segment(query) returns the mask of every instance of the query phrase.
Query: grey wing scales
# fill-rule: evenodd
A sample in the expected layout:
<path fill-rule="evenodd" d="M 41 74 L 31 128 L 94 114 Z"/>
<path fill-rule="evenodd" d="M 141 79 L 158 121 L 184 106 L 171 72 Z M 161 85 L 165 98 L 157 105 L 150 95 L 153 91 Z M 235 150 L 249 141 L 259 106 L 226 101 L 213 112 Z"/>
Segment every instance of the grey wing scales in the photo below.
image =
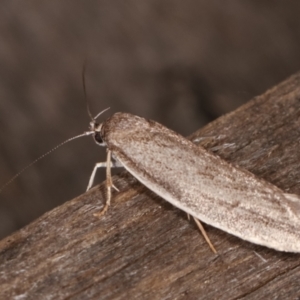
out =
<path fill-rule="evenodd" d="M 206 223 L 251 242 L 277 249 L 283 251 L 300 252 L 300 224 L 298 216 L 293 213 L 289 204 L 290 199 L 286 198 L 282 190 L 256 177 L 252 174 L 239 168 L 236 168 L 202 148 L 196 146 L 184 138 L 163 127 L 163 131 L 154 127 L 150 132 L 135 130 L 133 138 L 124 137 L 118 139 L 117 148 L 122 149 L 114 153 L 123 166 L 147 187 L 160 196 L 182 210 Z M 300 200 L 297 196 L 292 201 Z"/>

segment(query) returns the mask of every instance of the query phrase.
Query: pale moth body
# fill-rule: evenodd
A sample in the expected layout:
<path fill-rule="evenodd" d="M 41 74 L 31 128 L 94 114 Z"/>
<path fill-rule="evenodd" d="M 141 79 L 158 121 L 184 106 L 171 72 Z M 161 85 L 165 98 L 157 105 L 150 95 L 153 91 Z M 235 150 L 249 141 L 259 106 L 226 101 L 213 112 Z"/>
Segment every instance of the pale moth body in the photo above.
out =
<path fill-rule="evenodd" d="M 145 186 L 175 206 L 196 218 L 206 223 L 250 242 L 261 245 L 281 251 L 294 252 L 300 252 L 300 199 L 297 195 L 287 194 L 277 187 L 259 178 L 247 171 L 232 165 L 169 129 L 156 122 L 126 113 L 116 113 L 101 124 L 94 123 L 91 129 L 94 133 L 94 138 L 97 144 L 105 146 L 111 151 L 113 158 Z"/>

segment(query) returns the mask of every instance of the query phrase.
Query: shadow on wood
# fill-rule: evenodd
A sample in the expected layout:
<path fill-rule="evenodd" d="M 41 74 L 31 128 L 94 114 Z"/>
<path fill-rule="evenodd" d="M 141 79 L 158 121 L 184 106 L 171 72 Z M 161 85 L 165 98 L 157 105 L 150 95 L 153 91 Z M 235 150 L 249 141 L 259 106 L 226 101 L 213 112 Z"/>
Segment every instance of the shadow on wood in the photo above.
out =
<path fill-rule="evenodd" d="M 295 299 L 300 293 L 300 254 L 283 253 L 249 243 L 209 226 L 204 226 L 218 252 L 218 256 L 213 254 L 198 231 L 194 223 L 187 221 L 186 214 L 180 211 L 142 186 L 137 180 L 127 173 L 123 172 L 112 179 L 121 192 L 113 192 L 112 204 L 107 214 L 99 219 L 93 216 L 94 212 L 99 211 L 105 198 L 105 189 L 103 184 L 47 213 L 34 222 L 0 242 L 0 299 L 66 299 L 87 299 L 91 298 L 106 299 L 227 299 L 248 297 L 246 299 L 284 298 Z M 271 182 L 287 192 L 299 194 L 300 162 L 299 146 L 300 134 L 300 72 L 282 83 L 233 112 L 218 119 L 190 136 L 192 140 L 227 160 L 236 164 Z"/>

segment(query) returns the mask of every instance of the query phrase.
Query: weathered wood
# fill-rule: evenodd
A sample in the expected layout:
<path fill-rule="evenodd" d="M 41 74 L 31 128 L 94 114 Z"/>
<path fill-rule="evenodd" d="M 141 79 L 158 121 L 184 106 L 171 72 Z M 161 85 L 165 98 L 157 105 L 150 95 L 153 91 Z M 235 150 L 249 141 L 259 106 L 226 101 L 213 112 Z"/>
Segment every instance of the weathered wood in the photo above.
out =
<path fill-rule="evenodd" d="M 104 185 L 97 186 L 90 191 L 45 214 L 34 222 L 0 242 L 0 299 L 93 299 L 231 299 L 236 298 L 259 299 L 296 299 L 300 294 L 300 254 L 283 253 L 249 243 L 209 226 L 205 226 L 210 237 L 218 252 L 217 256 L 213 254 L 198 231 L 194 223 L 188 222 L 185 214 L 147 190 L 125 171 L 112 179 L 121 192 L 113 192 L 113 200 L 109 212 L 100 219 L 93 217 L 93 213 L 99 210 L 104 198 Z M 299 142 L 300 136 L 300 72 L 282 83 L 233 112 L 220 118 L 189 137 L 229 161 L 236 163 L 263 178 L 275 184 L 287 192 L 300 194 Z"/>

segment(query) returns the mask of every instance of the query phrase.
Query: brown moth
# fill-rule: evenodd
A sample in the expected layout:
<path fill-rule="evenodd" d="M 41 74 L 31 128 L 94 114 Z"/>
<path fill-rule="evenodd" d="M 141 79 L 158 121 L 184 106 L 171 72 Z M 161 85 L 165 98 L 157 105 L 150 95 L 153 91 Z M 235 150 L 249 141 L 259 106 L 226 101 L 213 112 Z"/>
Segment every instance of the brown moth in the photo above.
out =
<path fill-rule="evenodd" d="M 107 182 L 108 196 L 106 204 L 100 215 L 106 211 L 110 203 L 112 183 L 109 167 L 122 166 L 145 186 L 164 199 L 193 217 L 247 241 L 281 251 L 292 252 L 300 252 L 300 196 L 284 193 L 281 189 L 261 179 L 244 169 L 234 166 L 169 129 L 156 122 L 126 113 L 117 113 L 99 125 L 94 119 L 90 125 L 90 131 L 86 132 L 87 136 L 93 134 L 96 143 L 101 146 L 106 146 L 108 150 L 108 158 L 106 162 L 96 164 L 89 182 L 88 189 L 92 186 L 96 170 L 101 167 L 107 167 Z"/>

